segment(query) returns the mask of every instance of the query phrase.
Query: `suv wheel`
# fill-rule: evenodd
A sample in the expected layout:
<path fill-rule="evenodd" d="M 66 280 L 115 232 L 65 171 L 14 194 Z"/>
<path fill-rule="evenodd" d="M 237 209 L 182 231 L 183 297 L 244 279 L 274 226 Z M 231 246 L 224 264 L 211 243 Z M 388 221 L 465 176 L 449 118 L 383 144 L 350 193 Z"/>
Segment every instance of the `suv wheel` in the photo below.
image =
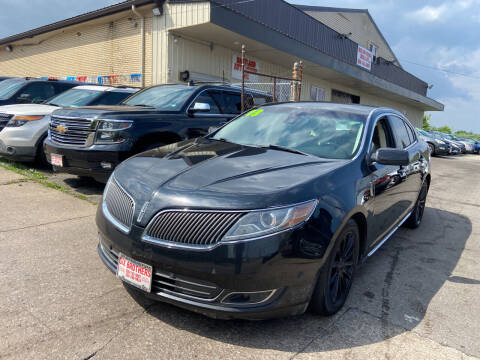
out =
<path fill-rule="evenodd" d="M 44 147 L 44 142 L 46 138 L 46 136 L 44 136 L 39 142 L 38 147 L 37 145 L 36 157 L 35 162 L 43 168 L 51 168 L 51 166 L 47 159 L 46 152 L 45 154 Z"/>

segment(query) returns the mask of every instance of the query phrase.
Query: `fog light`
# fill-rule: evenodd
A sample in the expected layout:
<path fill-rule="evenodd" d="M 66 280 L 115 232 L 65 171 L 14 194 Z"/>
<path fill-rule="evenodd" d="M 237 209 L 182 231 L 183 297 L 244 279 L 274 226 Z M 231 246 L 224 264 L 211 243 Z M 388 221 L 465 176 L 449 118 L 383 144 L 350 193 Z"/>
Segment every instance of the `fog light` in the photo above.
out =
<path fill-rule="evenodd" d="M 113 164 L 112 164 L 108 162 L 101 162 L 101 165 L 103 169 L 111 170 L 113 168 Z"/>
<path fill-rule="evenodd" d="M 271 299 L 277 290 L 276 289 L 272 290 L 263 291 L 255 292 L 230 292 L 220 301 L 224 304 L 235 305 L 252 305 L 264 303 Z"/>

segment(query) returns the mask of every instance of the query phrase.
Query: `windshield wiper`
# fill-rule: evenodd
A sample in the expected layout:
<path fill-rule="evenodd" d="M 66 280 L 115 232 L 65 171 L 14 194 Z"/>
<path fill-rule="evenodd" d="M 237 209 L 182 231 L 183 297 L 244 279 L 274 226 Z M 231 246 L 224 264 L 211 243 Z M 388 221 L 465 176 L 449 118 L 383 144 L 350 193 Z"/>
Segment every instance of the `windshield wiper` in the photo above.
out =
<path fill-rule="evenodd" d="M 57 107 L 61 107 L 63 106 L 53 103 L 45 103 L 45 105 L 48 105 Z"/>
<path fill-rule="evenodd" d="M 303 152 L 298 150 L 281 146 L 272 144 L 271 144 L 267 146 L 264 146 L 264 148 L 270 148 L 268 149 L 283 151 L 298 154 L 306 156 L 309 156 L 309 154 Z"/>
<path fill-rule="evenodd" d="M 137 104 L 132 106 L 139 107 L 149 107 L 153 108 L 153 106 L 144 104 Z"/>

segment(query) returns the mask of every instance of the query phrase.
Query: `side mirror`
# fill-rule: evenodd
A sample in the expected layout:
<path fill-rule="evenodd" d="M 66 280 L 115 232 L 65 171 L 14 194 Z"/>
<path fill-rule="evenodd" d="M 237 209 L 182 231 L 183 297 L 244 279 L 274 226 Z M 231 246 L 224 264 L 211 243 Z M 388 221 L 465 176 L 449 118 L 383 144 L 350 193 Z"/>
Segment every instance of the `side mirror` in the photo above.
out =
<path fill-rule="evenodd" d="M 371 160 L 379 164 L 386 165 L 393 165 L 406 166 L 410 163 L 408 151 L 390 148 L 379 148 L 376 153 L 371 156 Z"/>
<path fill-rule="evenodd" d="M 211 109 L 210 104 L 206 103 L 202 103 L 196 102 L 198 103 L 195 103 L 193 107 L 192 107 L 190 111 L 193 113 L 198 112 L 209 112 Z"/>

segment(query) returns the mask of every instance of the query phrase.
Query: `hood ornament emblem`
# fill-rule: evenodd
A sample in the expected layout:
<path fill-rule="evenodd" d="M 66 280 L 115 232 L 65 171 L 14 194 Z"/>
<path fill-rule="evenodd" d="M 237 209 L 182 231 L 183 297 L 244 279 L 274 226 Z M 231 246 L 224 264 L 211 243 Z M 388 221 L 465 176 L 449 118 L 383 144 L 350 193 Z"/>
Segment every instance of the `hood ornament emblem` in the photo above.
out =
<path fill-rule="evenodd" d="M 67 132 L 68 130 L 68 128 L 67 127 L 62 125 L 58 125 L 56 128 L 56 129 L 58 132 L 63 134 Z"/>
<path fill-rule="evenodd" d="M 150 203 L 148 200 L 142 207 L 139 214 L 137 218 L 137 222 L 140 223 L 142 220 L 150 204 Z"/>

